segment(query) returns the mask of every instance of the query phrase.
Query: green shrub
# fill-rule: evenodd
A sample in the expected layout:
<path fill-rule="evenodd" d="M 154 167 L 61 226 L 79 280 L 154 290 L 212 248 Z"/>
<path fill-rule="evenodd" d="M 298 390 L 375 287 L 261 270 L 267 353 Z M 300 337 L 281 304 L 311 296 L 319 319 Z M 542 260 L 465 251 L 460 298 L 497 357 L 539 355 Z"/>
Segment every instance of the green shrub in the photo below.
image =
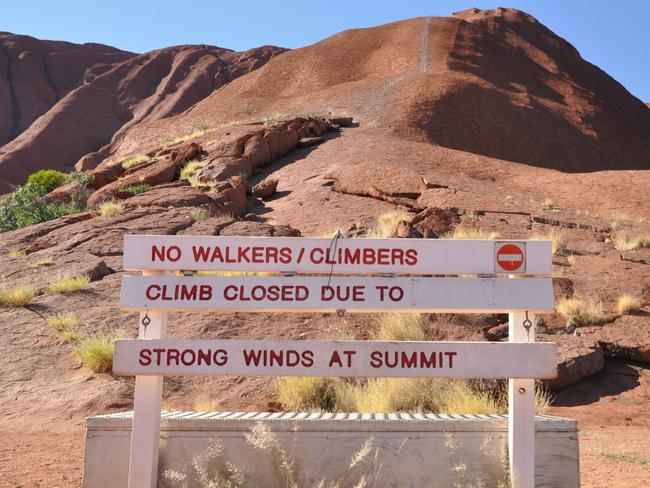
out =
<path fill-rule="evenodd" d="M 143 183 L 141 184 L 126 186 L 120 186 L 119 189 L 120 192 L 136 194 L 139 194 L 144 192 L 151 188 L 150 184 Z"/>
<path fill-rule="evenodd" d="M 62 216 L 79 212 L 79 207 L 73 203 L 49 203 L 44 198 L 47 193 L 46 188 L 36 183 L 27 183 L 10 194 L 0 201 L 0 232 L 4 232 L 51 220 Z"/>
<path fill-rule="evenodd" d="M 66 174 L 52 169 L 46 169 L 35 172 L 27 178 L 27 183 L 41 186 L 46 194 L 67 182 L 67 178 Z"/>
<path fill-rule="evenodd" d="M 94 337 L 87 337 L 78 342 L 73 350 L 74 355 L 81 361 L 82 365 L 96 373 L 100 373 L 109 372 L 112 368 L 115 338 L 111 336 L 96 336 Z"/>

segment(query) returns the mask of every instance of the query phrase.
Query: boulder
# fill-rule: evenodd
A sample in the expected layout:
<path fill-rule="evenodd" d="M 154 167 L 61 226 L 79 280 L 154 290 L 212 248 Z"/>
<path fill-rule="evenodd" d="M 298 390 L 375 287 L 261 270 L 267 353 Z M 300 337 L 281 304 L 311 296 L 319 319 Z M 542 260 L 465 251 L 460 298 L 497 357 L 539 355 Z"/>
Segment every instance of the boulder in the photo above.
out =
<path fill-rule="evenodd" d="M 598 342 L 593 339 L 580 336 L 570 335 L 552 335 L 538 334 L 537 340 L 541 342 L 554 342 L 557 344 L 558 366 L 558 374 L 556 378 L 543 381 L 551 389 L 557 389 L 576 382 L 584 378 L 599 372 L 603 369 L 605 361 L 604 356 L 604 351 Z"/>
<path fill-rule="evenodd" d="M 253 167 L 262 167 L 268 165 L 271 161 L 271 152 L 267 141 L 264 139 L 262 134 L 255 134 L 245 142 L 244 147 L 243 156 L 249 159 Z"/>
<path fill-rule="evenodd" d="M 589 327 L 581 329 L 581 333 L 585 336 L 596 341 L 602 346 L 605 356 L 619 358 L 646 363 L 650 363 L 650 315 L 644 314 L 637 315 L 625 315 L 617 318 L 613 323 L 600 327 Z"/>
<path fill-rule="evenodd" d="M 436 238 L 451 231 L 460 221 L 458 214 L 456 209 L 444 209 L 437 207 L 429 207 L 415 216 L 411 223 L 425 238 Z"/>
<path fill-rule="evenodd" d="M 263 137 L 269 147 L 271 155 L 271 160 L 274 161 L 283 156 L 297 146 L 298 142 L 298 136 L 295 130 L 290 129 L 278 130 L 274 129 L 266 132 Z"/>
<path fill-rule="evenodd" d="M 236 222 L 235 218 L 229 215 L 224 214 L 195 222 L 192 226 L 179 232 L 178 235 L 219 235 L 222 229 Z"/>
<path fill-rule="evenodd" d="M 247 193 L 247 186 L 245 182 L 242 178 L 235 176 L 224 182 L 219 183 L 214 188 L 214 192 L 210 195 L 214 203 L 233 215 L 242 215 L 246 213 L 247 209 L 246 195 Z"/>
<path fill-rule="evenodd" d="M 273 236 L 278 237 L 300 237 L 301 233 L 298 229 L 294 228 L 289 225 L 273 225 Z"/>
<path fill-rule="evenodd" d="M 88 186 L 96 190 L 118 179 L 125 171 L 121 164 L 117 163 L 118 164 L 101 165 L 89 172 L 93 175 L 93 180 Z"/>
<path fill-rule="evenodd" d="M 220 233 L 220 235 L 227 236 L 273 236 L 274 230 L 273 226 L 266 223 L 255 221 L 239 221 L 223 229 Z"/>
<path fill-rule="evenodd" d="M 246 178 L 250 177 L 253 172 L 253 167 L 250 160 L 244 157 L 239 157 L 221 156 L 210 160 L 199 170 L 194 174 L 199 181 L 205 182 L 210 181 L 224 181 L 231 177 L 238 176 Z"/>
<path fill-rule="evenodd" d="M 332 117 L 327 117 L 327 122 L 331 125 L 335 125 L 341 127 L 347 127 L 351 125 L 353 121 L 353 117 L 331 116 Z"/>
<path fill-rule="evenodd" d="M 158 161 L 127 176 L 106 185 L 94 192 L 90 197 L 88 201 L 88 206 L 93 206 L 112 198 L 122 199 L 132 196 L 132 194 L 121 192 L 120 188 L 136 185 L 145 184 L 153 186 L 171 182 L 175 178 L 179 164 L 183 164 L 180 159 Z"/>
<path fill-rule="evenodd" d="M 267 178 L 259 183 L 253 187 L 253 193 L 256 197 L 264 199 L 268 198 L 273 195 L 276 191 L 279 180 L 276 178 Z"/>
<path fill-rule="evenodd" d="M 178 166 L 179 166 L 191 160 L 196 159 L 200 159 L 203 149 L 199 144 L 192 142 L 184 146 L 182 146 L 175 150 L 171 151 L 171 160 Z"/>
<path fill-rule="evenodd" d="M 418 231 L 408 222 L 404 220 L 400 220 L 397 227 L 396 236 L 399 238 L 421 238 L 422 234 Z"/>

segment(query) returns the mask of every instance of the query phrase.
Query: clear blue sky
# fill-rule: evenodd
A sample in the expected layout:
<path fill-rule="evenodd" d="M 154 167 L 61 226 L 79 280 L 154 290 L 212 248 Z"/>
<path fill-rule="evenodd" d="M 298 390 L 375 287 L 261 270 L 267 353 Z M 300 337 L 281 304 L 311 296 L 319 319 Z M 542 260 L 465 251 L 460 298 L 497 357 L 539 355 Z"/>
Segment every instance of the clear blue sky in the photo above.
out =
<path fill-rule="evenodd" d="M 0 30 L 31 35 L 38 38 L 64 40 L 75 42 L 100 42 L 131 51 L 140 52 L 177 44 L 210 44 L 242 51 L 263 44 L 272 44 L 292 48 L 308 45 L 345 29 L 372 26 L 396 20 L 425 15 L 446 16 L 452 12 L 475 6 L 479 8 L 514 7 L 532 14 L 552 30 L 572 43 L 586 59 L 602 68 L 643 101 L 650 101 L 650 0 L 510 0 L 506 2 L 475 0 L 471 1 L 428 0 L 332 0 L 314 1 L 256 0 L 252 1 L 186 0 L 131 1 L 115 0 L 3 0 L 0 4 Z"/>

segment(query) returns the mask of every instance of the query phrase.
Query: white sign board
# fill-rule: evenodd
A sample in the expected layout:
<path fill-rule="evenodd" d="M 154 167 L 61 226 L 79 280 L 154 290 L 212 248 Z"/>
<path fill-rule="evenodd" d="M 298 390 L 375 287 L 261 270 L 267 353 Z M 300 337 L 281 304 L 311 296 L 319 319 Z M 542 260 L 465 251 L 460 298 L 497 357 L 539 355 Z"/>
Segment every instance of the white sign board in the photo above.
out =
<path fill-rule="evenodd" d="M 339 238 L 336 242 L 328 238 L 237 237 L 225 236 L 176 236 L 126 235 L 124 239 L 124 270 L 194 270 L 326 273 L 357 273 L 430 274 L 434 275 L 455 274 L 492 274 L 496 273 L 542 275 L 549 275 L 551 271 L 551 241 L 446 240 L 442 239 L 353 239 Z M 508 243 L 515 247 L 515 252 L 499 254 L 499 250 Z"/>
<path fill-rule="evenodd" d="M 119 375 L 194 375 L 225 374 L 271 376 L 366 377 L 452 377 L 475 378 L 552 378 L 556 376 L 556 345 L 551 343 L 423 342 L 261 340 L 192 340 L 121 340 L 116 342 L 112 373 Z"/>
<path fill-rule="evenodd" d="M 341 309 L 360 312 L 392 311 L 397 312 L 451 312 L 494 313 L 521 310 L 540 312 L 553 310 L 553 291 L 551 278 L 502 279 L 497 278 L 393 278 L 324 276 L 268 277 L 187 277 L 165 276 L 124 276 L 120 303 L 123 308 L 129 310 L 155 309 L 160 310 L 185 310 L 206 309 L 240 311 L 288 311 L 303 312 L 308 311 L 329 312 Z"/>

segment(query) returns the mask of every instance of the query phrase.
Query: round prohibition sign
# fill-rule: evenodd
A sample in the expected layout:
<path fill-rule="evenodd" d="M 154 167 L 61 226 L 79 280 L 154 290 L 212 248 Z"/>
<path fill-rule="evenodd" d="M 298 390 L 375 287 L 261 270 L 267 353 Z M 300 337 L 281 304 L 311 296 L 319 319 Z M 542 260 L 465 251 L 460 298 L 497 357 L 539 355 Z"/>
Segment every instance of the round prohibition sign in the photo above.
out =
<path fill-rule="evenodd" d="M 495 256 L 495 272 L 525 272 L 525 243 L 496 243 Z"/>

